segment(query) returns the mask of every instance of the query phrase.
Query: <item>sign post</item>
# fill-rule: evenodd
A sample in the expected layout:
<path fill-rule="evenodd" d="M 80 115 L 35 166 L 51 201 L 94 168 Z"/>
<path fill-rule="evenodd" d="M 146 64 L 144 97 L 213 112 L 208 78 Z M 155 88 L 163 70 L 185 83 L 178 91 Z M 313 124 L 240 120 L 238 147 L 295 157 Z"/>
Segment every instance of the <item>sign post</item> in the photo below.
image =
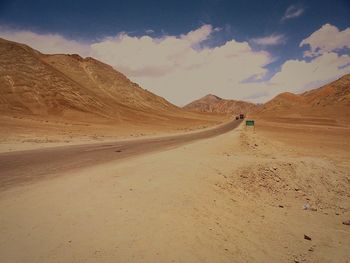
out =
<path fill-rule="evenodd" d="M 255 130 L 255 121 L 253 120 L 246 120 L 246 127 L 250 126 L 254 127 L 254 132 Z"/>

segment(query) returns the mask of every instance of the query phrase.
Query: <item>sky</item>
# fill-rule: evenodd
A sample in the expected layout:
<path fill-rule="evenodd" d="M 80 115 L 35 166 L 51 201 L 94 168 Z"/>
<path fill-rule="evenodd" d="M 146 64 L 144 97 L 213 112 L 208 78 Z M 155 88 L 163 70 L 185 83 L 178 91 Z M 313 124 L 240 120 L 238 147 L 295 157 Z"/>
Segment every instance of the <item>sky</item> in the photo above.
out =
<path fill-rule="evenodd" d="M 84 57 L 90 56 L 109 64 L 142 87 L 163 97 L 175 104 L 181 106 L 208 94 L 214 94 L 223 98 L 245 100 L 260 103 L 265 102 L 282 92 L 299 93 L 322 85 L 350 72 L 350 0 L 314 1 L 231 0 L 155 1 L 130 0 L 126 1 L 80 1 L 16 0 L 10 1 L 0 0 L 0 37 L 27 44 L 44 53 L 77 53 Z"/>

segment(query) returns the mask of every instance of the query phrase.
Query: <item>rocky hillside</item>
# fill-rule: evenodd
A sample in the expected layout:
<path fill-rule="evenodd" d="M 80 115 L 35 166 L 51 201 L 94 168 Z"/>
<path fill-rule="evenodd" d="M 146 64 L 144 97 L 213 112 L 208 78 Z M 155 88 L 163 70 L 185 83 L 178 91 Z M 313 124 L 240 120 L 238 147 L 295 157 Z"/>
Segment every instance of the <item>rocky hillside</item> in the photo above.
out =
<path fill-rule="evenodd" d="M 266 117 L 314 117 L 323 118 L 346 119 L 350 120 L 350 74 L 347 74 L 339 79 L 319 88 L 308 91 L 301 94 L 283 93 L 278 95 L 253 113 L 255 115 Z"/>
<path fill-rule="evenodd" d="M 108 65 L 89 57 L 84 59 L 78 55 L 45 55 L 23 44 L 0 39 L 0 114 L 9 116 L 20 115 L 56 118 L 71 120 L 126 122 L 134 122 L 167 121 L 172 118 L 189 121 L 208 118 L 204 115 L 190 113 L 172 104 L 160 97 L 143 89 L 131 81 L 125 76 Z"/>
<path fill-rule="evenodd" d="M 228 114 L 232 114 L 247 113 L 251 111 L 257 107 L 255 104 L 247 102 L 242 101 L 232 100 L 223 99 L 215 95 L 209 94 L 184 106 L 183 108 L 187 110 L 199 112 L 208 112 Z"/>

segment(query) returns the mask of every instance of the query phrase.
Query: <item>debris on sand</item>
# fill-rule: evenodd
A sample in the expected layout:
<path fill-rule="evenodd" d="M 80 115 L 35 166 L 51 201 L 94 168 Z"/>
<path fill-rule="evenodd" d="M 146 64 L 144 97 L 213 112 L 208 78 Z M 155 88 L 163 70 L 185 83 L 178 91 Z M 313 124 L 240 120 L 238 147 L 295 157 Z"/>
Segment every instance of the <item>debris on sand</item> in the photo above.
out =
<path fill-rule="evenodd" d="M 346 225 L 350 225 L 350 220 L 347 220 L 342 222 L 344 223 L 342 224 Z"/>
<path fill-rule="evenodd" d="M 303 206 L 304 211 L 305 210 L 309 210 L 311 206 L 310 205 L 309 203 L 305 203 Z"/>
<path fill-rule="evenodd" d="M 312 240 L 310 236 L 304 234 L 304 239 L 311 241 Z"/>
<path fill-rule="evenodd" d="M 317 209 L 312 207 L 311 206 L 309 203 L 305 203 L 303 206 L 303 209 L 306 210 L 313 211 L 317 211 Z"/>

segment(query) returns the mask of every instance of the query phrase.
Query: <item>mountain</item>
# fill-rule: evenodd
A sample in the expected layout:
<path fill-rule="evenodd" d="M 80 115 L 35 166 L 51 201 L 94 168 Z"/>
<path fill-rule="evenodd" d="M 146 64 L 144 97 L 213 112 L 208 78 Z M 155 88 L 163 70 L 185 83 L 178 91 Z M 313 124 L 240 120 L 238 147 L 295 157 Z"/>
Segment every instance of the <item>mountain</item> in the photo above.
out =
<path fill-rule="evenodd" d="M 253 114 L 262 117 L 294 117 L 325 118 L 350 120 L 350 74 L 347 74 L 339 79 L 319 88 L 308 91 L 301 94 L 286 93 L 282 93 L 263 105 L 262 107 L 253 112 Z"/>
<path fill-rule="evenodd" d="M 201 112 L 208 112 L 228 114 L 232 114 L 247 113 L 251 111 L 257 107 L 255 104 L 247 102 L 242 101 L 232 100 L 223 99 L 215 95 L 209 94 L 184 106 L 183 108 L 190 111 Z"/>
<path fill-rule="evenodd" d="M 199 122 L 214 121 L 212 117 L 187 112 L 162 98 L 144 89 L 110 66 L 90 57 L 83 58 L 76 54 L 70 55 L 61 54 L 51 55 L 42 54 L 26 45 L 13 42 L 0 38 L 0 112 L 2 116 L 27 116 L 38 118 L 52 118 L 68 120 L 77 120 L 87 122 L 101 122 L 141 124 L 157 124 L 171 120 L 181 122 Z"/>

